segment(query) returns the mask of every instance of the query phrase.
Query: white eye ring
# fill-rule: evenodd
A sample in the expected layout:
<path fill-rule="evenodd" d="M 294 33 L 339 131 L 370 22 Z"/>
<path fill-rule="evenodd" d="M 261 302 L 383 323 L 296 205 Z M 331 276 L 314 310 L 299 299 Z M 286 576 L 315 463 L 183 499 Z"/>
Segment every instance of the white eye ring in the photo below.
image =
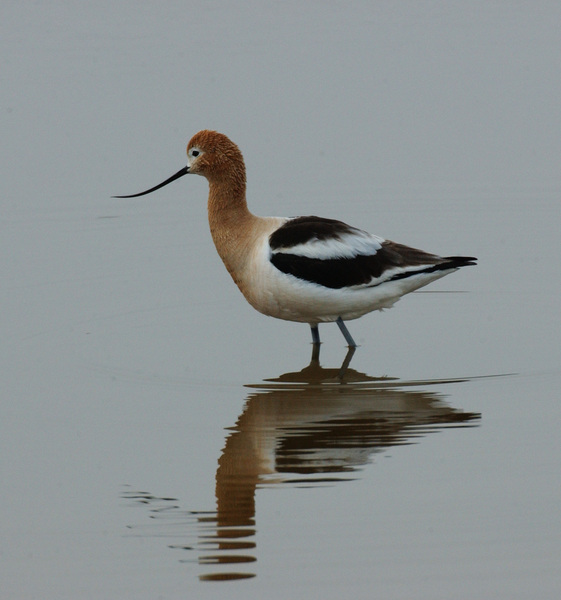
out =
<path fill-rule="evenodd" d="M 198 149 L 194 148 L 192 150 L 191 148 L 190 154 L 192 157 L 196 157 L 200 155 L 200 151 Z"/>

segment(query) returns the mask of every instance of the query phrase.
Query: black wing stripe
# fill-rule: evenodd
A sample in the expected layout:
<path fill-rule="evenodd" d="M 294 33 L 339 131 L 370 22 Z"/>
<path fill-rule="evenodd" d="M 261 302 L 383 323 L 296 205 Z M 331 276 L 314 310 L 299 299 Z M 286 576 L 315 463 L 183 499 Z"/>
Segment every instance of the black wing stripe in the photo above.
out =
<path fill-rule="evenodd" d="M 304 257 L 296 255 L 283 253 L 276 253 L 271 258 L 271 262 L 276 268 L 285 273 L 290 274 L 300 279 L 318 284 L 328 288 L 337 289 L 355 285 L 367 284 L 372 278 L 372 270 L 378 271 L 375 265 L 371 264 L 373 257 L 365 256 L 359 256 L 350 259 L 346 258 L 325 260 Z"/>
<path fill-rule="evenodd" d="M 273 253 L 270 260 L 274 266 L 281 271 L 307 281 L 321 285 L 328 288 L 335 289 L 359 285 L 367 285 L 375 278 L 379 278 L 389 269 L 401 268 L 403 270 L 380 282 L 373 283 L 373 287 L 383 282 L 402 279 L 423 273 L 429 273 L 462 267 L 475 264 L 475 257 L 440 257 L 412 248 L 389 242 L 385 242 L 380 250 L 374 254 L 369 256 L 359 255 L 352 258 L 322 259 L 311 258 L 285 253 Z"/>
<path fill-rule="evenodd" d="M 339 239 L 342 235 L 351 233 L 357 230 L 340 221 L 313 216 L 307 216 L 292 218 L 270 235 L 269 242 L 272 251 L 289 248 L 315 240 L 320 240 Z"/>

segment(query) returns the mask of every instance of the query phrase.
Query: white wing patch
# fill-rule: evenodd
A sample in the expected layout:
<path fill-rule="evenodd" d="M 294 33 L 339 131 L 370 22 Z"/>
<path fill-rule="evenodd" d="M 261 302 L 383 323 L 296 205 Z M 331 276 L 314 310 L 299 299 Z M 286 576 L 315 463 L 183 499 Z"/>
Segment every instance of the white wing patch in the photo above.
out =
<path fill-rule="evenodd" d="M 349 228 L 349 232 L 339 233 L 333 238 L 321 240 L 314 238 L 303 243 L 288 247 L 278 248 L 274 250 L 275 254 L 280 253 L 295 255 L 313 259 L 327 260 L 332 259 L 347 259 L 356 257 L 358 255 L 370 256 L 375 254 L 382 246 L 384 238 L 353 228 Z"/>

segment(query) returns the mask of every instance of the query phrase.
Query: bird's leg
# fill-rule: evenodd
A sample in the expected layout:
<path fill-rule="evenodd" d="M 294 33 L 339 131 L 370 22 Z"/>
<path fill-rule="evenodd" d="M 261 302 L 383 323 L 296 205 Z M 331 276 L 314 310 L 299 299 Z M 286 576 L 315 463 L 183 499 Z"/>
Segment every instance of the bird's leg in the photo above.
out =
<path fill-rule="evenodd" d="M 311 363 L 320 365 L 319 364 L 320 352 L 320 344 L 313 344 L 312 350 Z"/>
<path fill-rule="evenodd" d="M 314 325 L 310 325 L 311 329 L 312 339 L 312 341 L 314 345 L 318 345 L 321 343 L 320 340 L 318 325 L 316 324 Z"/>
<path fill-rule="evenodd" d="M 337 325 L 338 325 L 340 330 L 348 344 L 349 348 L 356 348 L 357 346 L 341 317 L 338 317 L 336 321 Z"/>
<path fill-rule="evenodd" d="M 320 339 L 318 325 L 316 324 L 314 325 L 310 325 L 311 329 L 313 346 L 312 355 L 312 362 L 319 362 L 320 344 L 321 344 Z"/>

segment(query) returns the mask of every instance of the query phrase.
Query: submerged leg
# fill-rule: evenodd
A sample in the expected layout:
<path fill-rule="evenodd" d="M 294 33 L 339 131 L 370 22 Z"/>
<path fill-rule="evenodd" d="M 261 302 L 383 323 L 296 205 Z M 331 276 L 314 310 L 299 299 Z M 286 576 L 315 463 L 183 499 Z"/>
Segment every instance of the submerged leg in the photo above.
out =
<path fill-rule="evenodd" d="M 310 325 L 311 329 L 312 339 L 312 341 L 314 345 L 319 345 L 320 343 L 319 331 L 318 326 L 317 324 L 313 325 Z"/>
<path fill-rule="evenodd" d="M 348 344 L 350 348 L 356 348 L 357 346 L 341 317 L 337 317 L 339 318 L 336 321 L 337 325 L 338 325 L 340 330 Z"/>

